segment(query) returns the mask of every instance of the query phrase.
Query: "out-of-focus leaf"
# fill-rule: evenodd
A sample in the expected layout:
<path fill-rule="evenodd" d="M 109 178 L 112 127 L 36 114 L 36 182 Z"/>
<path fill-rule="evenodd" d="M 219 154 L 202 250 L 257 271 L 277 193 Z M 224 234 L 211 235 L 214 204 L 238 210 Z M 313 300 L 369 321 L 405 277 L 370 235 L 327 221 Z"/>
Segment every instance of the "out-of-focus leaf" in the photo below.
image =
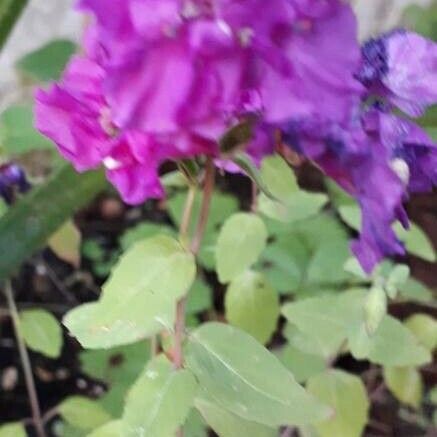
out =
<path fill-rule="evenodd" d="M 407 251 L 412 254 L 422 258 L 430 262 L 436 262 L 436 254 L 432 244 L 428 237 L 420 227 L 415 224 L 411 222 L 409 230 L 405 230 L 401 225 L 397 223 L 394 228 L 396 233 L 401 241 L 403 241 L 405 245 Z"/>
<path fill-rule="evenodd" d="M 54 146 L 52 142 L 38 132 L 33 126 L 33 111 L 31 105 L 20 105 L 16 106 L 11 106 L 0 115 L 0 145 L 8 155 L 16 155 L 35 150 L 47 149 L 54 150 Z"/>
<path fill-rule="evenodd" d="M 50 313 L 45 310 L 39 309 L 33 309 L 20 312 L 20 331 L 28 347 L 33 350 L 41 353 L 51 358 L 58 358 L 61 351 L 63 340 L 61 327 L 57 319 Z"/>
<path fill-rule="evenodd" d="M 282 312 L 289 322 L 293 324 L 304 334 L 314 341 L 320 348 L 324 357 L 328 358 L 338 353 L 341 346 L 345 341 L 347 337 L 348 330 L 359 317 L 362 311 L 365 292 L 360 290 L 346 292 L 335 296 L 324 296 L 307 299 L 303 299 L 283 306 Z"/>
<path fill-rule="evenodd" d="M 400 295 L 404 298 L 414 300 L 421 302 L 429 302 L 433 300 L 433 295 L 432 291 L 427 288 L 424 284 L 415 279 L 410 277 L 405 283 L 400 285 L 399 288 Z"/>
<path fill-rule="evenodd" d="M 280 313 L 278 294 L 265 279 L 264 275 L 260 273 L 251 271 L 247 271 L 233 280 L 227 290 L 225 299 L 226 317 L 231 324 L 249 333 L 261 343 L 264 344 L 270 339 L 276 327 Z"/>
<path fill-rule="evenodd" d="M 196 407 L 201 413 L 210 427 L 221 437 L 241 437 L 245 436 L 249 437 L 276 437 L 278 434 L 277 430 L 258 423 L 246 420 L 226 410 L 203 398 L 196 399 Z"/>
<path fill-rule="evenodd" d="M 28 77 L 35 81 L 39 81 L 43 82 L 52 80 L 54 81 L 58 80 L 68 61 L 75 51 L 76 47 L 74 43 L 68 40 L 57 40 L 47 43 L 42 47 L 26 55 L 19 60 L 16 65 L 19 71 Z"/>
<path fill-rule="evenodd" d="M 59 414 L 63 419 L 71 425 L 84 430 L 92 430 L 110 421 L 111 417 L 98 403 L 98 402 L 82 396 L 71 396 L 63 401 L 58 407 Z"/>
<path fill-rule="evenodd" d="M 192 409 L 184 425 L 184 434 L 188 437 L 208 437 L 209 434 L 208 427 L 200 413 L 196 409 Z"/>
<path fill-rule="evenodd" d="M 82 174 L 76 173 L 68 164 L 59 170 L 47 183 L 35 189 L 17 202 L 0 220 L 0 279 L 6 279 L 18 269 L 22 263 L 36 251 L 44 246 L 49 238 L 69 217 L 86 204 L 99 192 L 105 188 L 106 181 L 102 172 L 89 172 Z"/>
<path fill-rule="evenodd" d="M 0 50 L 2 49 L 9 35 L 21 13 L 28 2 L 28 0 L 2 0 L 0 4 Z"/>
<path fill-rule="evenodd" d="M 311 377 L 307 384 L 308 390 L 320 400 L 333 408 L 335 412 L 330 419 L 315 425 L 317 432 L 320 437 L 360 437 L 367 421 L 369 406 L 366 389 L 360 378 L 342 371 L 336 370 L 329 370 L 324 373 Z"/>
<path fill-rule="evenodd" d="M 212 306 L 212 301 L 211 290 L 209 286 L 201 278 L 197 278 L 194 283 L 189 292 L 187 298 L 186 307 L 185 309 L 187 314 L 195 314 L 210 309 Z"/>
<path fill-rule="evenodd" d="M 0 437 L 25 437 L 28 435 L 27 434 L 24 427 L 22 423 L 16 422 L 12 423 L 7 423 L 3 425 L 0 426 Z"/>
<path fill-rule="evenodd" d="M 423 314 L 414 314 L 407 319 L 404 323 L 407 328 L 410 329 L 422 345 L 425 346 L 431 353 L 437 346 L 437 321 L 429 315 Z"/>
<path fill-rule="evenodd" d="M 84 347 L 92 349 L 107 348 L 132 343 L 152 335 L 166 327 L 172 326 L 174 317 L 174 307 L 177 300 L 187 293 L 195 278 L 196 269 L 193 255 L 189 252 L 177 241 L 165 235 L 158 235 L 137 243 L 123 255 L 103 288 L 102 296 L 98 302 L 83 305 L 69 312 L 64 319 L 64 324 L 78 339 Z"/>
<path fill-rule="evenodd" d="M 309 378 L 323 371 L 326 366 L 325 360 L 320 355 L 316 355 L 305 352 L 290 344 L 282 348 L 277 354 L 278 358 L 282 362 L 284 366 L 288 368 L 294 376 L 298 383 L 305 383 Z"/>
<path fill-rule="evenodd" d="M 128 394 L 122 420 L 122 435 L 126 437 L 148 436 L 161 437 L 167 437 L 175 434 L 177 428 L 183 424 L 194 402 L 194 398 L 197 390 L 197 383 L 192 373 L 185 369 L 175 370 L 166 357 L 161 355 L 149 363 L 145 371 L 136 382 Z"/>
<path fill-rule="evenodd" d="M 121 433 L 121 427 L 122 423 L 120 419 L 116 421 L 111 421 L 100 427 L 96 429 L 91 433 L 86 437 L 120 437 Z"/>
<path fill-rule="evenodd" d="M 231 326 L 217 323 L 206 323 L 190 334 L 187 352 L 187 367 L 193 371 L 200 385 L 217 405 L 249 421 L 254 421 L 269 426 L 275 426 L 287 424 L 305 424 L 317 422 L 328 416 L 329 412 L 321 403 L 317 402 L 295 381 L 293 377 L 283 366 L 276 357 L 249 335 Z M 248 365 L 249 359 L 254 365 Z"/>
<path fill-rule="evenodd" d="M 255 263 L 266 245 L 267 239 L 267 230 L 262 220 L 254 214 L 244 213 L 237 213 L 230 217 L 225 223 L 222 228 L 218 239 L 216 255 L 217 263 L 217 271 L 220 282 L 225 283 L 229 282 L 236 277 L 241 274 L 254 263 Z"/>
<path fill-rule="evenodd" d="M 125 232 L 120 239 L 120 243 L 124 251 L 125 251 L 135 243 L 158 234 L 164 234 L 168 235 L 172 237 L 176 237 L 176 231 L 170 227 L 164 224 L 160 224 L 148 222 L 144 222 L 146 223 L 141 223 L 130 229 Z"/>
<path fill-rule="evenodd" d="M 420 345 L 418 341 L 408 328 L 396 319 L 386 314 L 375 334 L 370 337 L 367 333 L 363 322 L 360 322 L 360 317 L 358 316 L 350 328 L 348 335 L 349 346 L 353 356 L 357 359 L 362 359 L 366 358 L 373 363 L 391 367 L 418 366 L 427 363 L 431 360 L 431 356 L 428 350 Z"/>
<path fill-rule="evenodd" d="M 52 251 L 61 259 L 66 262 L 71 264 L 76 267 L 79 267 L 80 261 L 80 255 L 81 235 L 78 229 L 70 219 L 50 237 L 48 244 Z"/>
<path fill-rule="evenodd" d="M 383 373 L 385 382 L 390 390 L 399 401 L 415 408 L 419 408 L 423 395 L 423 384 L 421 376 L 417 369 L 413 367 L 385 367 Z"/>

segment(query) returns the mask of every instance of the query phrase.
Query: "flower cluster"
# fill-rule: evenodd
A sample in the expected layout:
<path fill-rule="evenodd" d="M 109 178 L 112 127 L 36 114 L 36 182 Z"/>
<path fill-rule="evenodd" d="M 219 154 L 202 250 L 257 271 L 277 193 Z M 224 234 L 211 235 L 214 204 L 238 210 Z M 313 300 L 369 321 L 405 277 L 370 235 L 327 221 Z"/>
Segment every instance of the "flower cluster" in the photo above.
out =
<path fill-rule="evenodd" d="M 361 50 L 357 38 L 356 20 L 350 7 L 342 0 L 149 0 L 111 0 L 109 8 L 107 0 L 79 0 L 78 8 L 94 16 L 84 36 L 84 51 L 70 62 L 60 82 L 37 92 L 36 121 L 38 129 L 57 143 L 61 153 L 80 171 L 105 165 L 109 179 L 118 189 L 126 201 L 133 204 L 165 195 L 159 179 L 159 167 L 163 162 L 205 155 L 220 159 L 219 140 L 230 128 L 249 119 L 254 125 L 252 139 L 246 150 L 256 162 L 273 151 L 280 131 L 284 142 L 315 162 L 359 201 L 363 211 L 363 232 L 352 248 L 368 271 L 383 255 L 401 253 L 403 249 L 390 227 L 396 219 L 408 224 L 402 204 L 409 192 L 429 189 L 436 180 L 436 147 L 425 133 L 408 119 L 394 114 L 395 107 L 412 117 L 420 115 L 426 107 L 437 101 L 437 50 L 434 44 L 412 33 L 396 32 L 368 42 Z"/>

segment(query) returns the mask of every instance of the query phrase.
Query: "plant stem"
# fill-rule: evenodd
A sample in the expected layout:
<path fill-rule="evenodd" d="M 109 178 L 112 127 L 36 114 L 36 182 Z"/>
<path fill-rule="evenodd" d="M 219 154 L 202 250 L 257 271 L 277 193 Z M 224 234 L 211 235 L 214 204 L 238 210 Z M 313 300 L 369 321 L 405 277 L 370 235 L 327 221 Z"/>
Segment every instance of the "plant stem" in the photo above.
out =
<path fill-rule="evenodd" d="M 205 231 L 210 207 L 211 199 L 213 193 L 215 177 L 215 168 L 212 159 L 208 158 L 206 163 L 204 185 L 202 203 L 196 230 L 191 243 L 191 251 L 196 256 L 200 249 L 202 239 Z M 178 301 L 176 309 L 174 356 L 173 362 L 176 369 L 183 367 L 183 356 L 182 345 L 185 328 L 185 313 L 186 295 Z M 193 195 L 189 191 L 185 209 L 188 218 L 185 218 L 185 211 L 182 224 L 188 223 L 187 229 L 190 221 L 195 192 Z M 183 230 L 181 225 L 181 236 Z"/>
<path fill-rule="evenodd" d="M 14 299 L 10 281 L 6 281 L 4 289 L 10 312 L 13 323 L 16 338 L 21 361 L 22 365 L 31 408 L 33 421 L 38 437 L 47 437 L 44 428 L 37 394 L 30 361 L 25 344 L 20 331 L 20 322 L 17 308 Z"/>
<path fill-rule="evenodd" d="M 180 228 L 180 232 L 179 232 L 181 240 L 185 240 L 188 236 L 188 232 L 192 214 L 194 203 L 196 192 L 196 188 L 194 185 L 190 185 L 184 209 L 181 223 Z"/>

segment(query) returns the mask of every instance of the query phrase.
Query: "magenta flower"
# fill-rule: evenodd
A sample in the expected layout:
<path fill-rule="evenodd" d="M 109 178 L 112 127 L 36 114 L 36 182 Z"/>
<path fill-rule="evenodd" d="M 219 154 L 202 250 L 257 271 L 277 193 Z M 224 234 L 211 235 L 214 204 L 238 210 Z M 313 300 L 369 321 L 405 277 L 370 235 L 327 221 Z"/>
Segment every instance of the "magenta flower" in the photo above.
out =
<path fill-rule="evenodd" d="M 364 45 L 362 51 L 363 57 L 362 64 L 357 76 L 369 89 L 370 93 L 383 97 L 406 113 L 414 117 L 422 115 L 425 109 L 437 101 L 437 44 L 412 32 L 398 30 L 369 41 Z"/>

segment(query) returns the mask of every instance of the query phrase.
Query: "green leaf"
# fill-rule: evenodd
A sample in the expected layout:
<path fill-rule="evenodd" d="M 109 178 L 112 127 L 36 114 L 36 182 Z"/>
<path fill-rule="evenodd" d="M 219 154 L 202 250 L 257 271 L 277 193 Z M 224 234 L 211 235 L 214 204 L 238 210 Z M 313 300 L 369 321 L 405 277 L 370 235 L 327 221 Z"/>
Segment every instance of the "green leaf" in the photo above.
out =
<path fill-rule="evenodd" d="M 405 283 L 400 285 L 399 288 L 400 295 L 404 298 L 421 302 L 429 302 L 433 300 L 433 295 L 432 291 L 427 288 L 427 287 L 416 279 L 409 277 Z"/>
<path fill-rule="evenodd" d="M 39 309 L 33 309 L 20 312 L 20 331 L 24 339 L 27 346 L 34 351 L 39 352 L 51 358 L 58 358 L 60 354 L 63 342 L 62 329 L 57 319 L 52 314 L 45 310 Z"/>
<path fill-rule="evenodd" d="M 323 371 L 326 366 L 325 360 L 319 355 L 308 353 L 301 350 L 291 344 L 289 344 L 282 348 L 277 354 L 278 358 L 283 364 L 294 376 L 297 382 L 302 383 L 306 382 L 310 377 Z"/>
<path fill-rule="evenodd" d="M 293 172 L 286 162 L 280 156 L 272 156 L 264 159 L 261 165 L 261 178 L 264 182 L 266 189 L 270 195 L 260 194 L 259 199 L 259 210 L 268 217 L 284 222 L 291 222 L 307 218 L 317 213 L 326 203 L 328 199 L 326 195 L 310 193 L 300 190 Z M 272 200 L 273 197 L 278 200 Z"/>
<path fill-rule="evenodd" d="M 82 305 L 67 314 L 63 321 L 66 326 L 85 348 L 107 348 L 134 342 L 151 335 L 165 328 L 170 328 L 173 324 L 175 302 L 187 293 L 194 280 L 196 268 L 194 258 L 179 242 L 165 235 L 158 236 L 138 242 L 122 256 L 105 285 L 100 300 L 96 303 Z"/>
<path fill-rule="evenodd" d="M 148 436 L 163 437 L 173 436 L 178 427 L 182 425 L 187 417 L 193 404 L 197 389 L 197 384 L 193 375 L 187 370 L 174 370 L 172 364 L 163 356 L 159 356 L 149 363 L 144 373 L 136 382 L 128 395 L 122 421 L 122 435 L 126 437 Z"/>
<path fill-rule="evenodd" d="M 283 314 L 289 322 L 296 326 L 298 330 L 317 344 L 325 358 L 329 358 L 338 353 L 341 346 L 346 341 L 348 329 L 360 315 L 362 311 L 364 292 L 360 290 L 355 290 L 332 296 L 324 296 L 306 299 L 284 305 L 282 309 Z"/>
<path fill-rule="evenodd" d="M 0 426 L 0 437 L 25 437 L 28 435 L 27 434 L 24 427 L 21 423 L 17 422 L 15 423 L 7 423 L 3 425 Z"/>
<path fill-rule="evenodd" d="M 88 437 L 120 437 L 122 429 L 122 424 L 121 420 L 117 420 L 115 421 L 111 421 L 96 429 L 87 436 Z"/>
<path fill-rule="evenodd" d="M 437 260 L 435 251 L 431 242 L 426 234 L 422 230 L 422 229 L 415 224 L 411 222 L 410 227 L 407 231 L 398 223 L 394 227 L 396 233 L 399 239 L 405 244 L 406 250 L 410 253 L 426 260 L 426 261 L 433 262 Z"/>
<path fill-rule="evenodd" d="M 349 226 L 353 229 L 359 232 L 361 229 L 362 214 L 359 206 L 355 204 L 349 205 L 342 205 L 338 207 L 338 211 L 343 221 Z"/>
<path fill-rule="evenodd" d="M 58 407 L 59 414 L 63 419 L 71 425 L 80 429 L 88 430 L 92 430 L 101 426 L 111 420 L 111 416 L 98 404 L 98 402 L 82 396 L 71 396 L 63 401 Z"/>
<path fill-rule="evenodd" d="M 176 231 L 169 226 L 163 224 L 159 224 L 150 222 L 145 222 L 139 224 L 132 228 L 127 230 L 120 239 L 120 244 L 124 251 L 130 248 L 132 245 L 141 240 L 152 237 L 158 234 L 163 234 L 168 235 L 172 237 L 176 237 Z"/>
<path fill-rule="evenodd" d="M 19 71 L 28 77 L 35 81 L 45 82 L 51 80 L 55 81 L 59 79 L 68 61 L 75 51 L 76 47 L 74 43 L 68 40 L 56 40 L 48 43 L 42 47 L 28 54 L 19 60 L 16 65 Z"/>
<path fill-rule="evenodd" d="M 382 321 L 379 327 L 372 337 L 368 336 L 363 322 L 357 317 L 355 323 L 351 328 L 348 335 L 349 345 L 352 355 L 357 359 L 367 359 L 373 363 L 391 367 L 418 366 L 427 363 L 431 360 L 431 356 L 428 350 L 420 345 L 414 335 L 400 322 L 387 314 Z"/>
<path fill-rule="evenodd" d="M 209 286 L 201 279 L 197 278 L 194 283 L 189 292 L 187 297 L 186 308 L 185 308 L 187 315 L 196 314 L 207 310 L 211 308 L 213 304 L 212 301 L 211 290 Z"/>
<path fill-rule="evenodd" d="M 335 410 L 335 414 L 328 420 L 320 423 L 316 425 L 317 432 L 320 437 L 360 437 L 365 427 L 368 417 L 369 403 L 365 387 L 361 380 L 355 376 L 339 370 L 329 370 L 324 373 L 315 376 L 309 379 L 307 386 L 309 391 L 319 399 L 330 406 Z"/>
<path fill-rule="evenodd" d="M 225 283 L 230 281 L 242 273 L 256 261 L 266 245 L 267 239 L 267 230 L 262 220 L 257 215 L 246 213 L 237 213 L 230 217 L 225 223 L 222 228 L 218 239 L 216 255 L 217 263 L 217 271 L 220 282 Z"/>
<path fill-rule="evenodd" d="M 277 430 L 268 427 L 254 422 L 248 421 L 226 410 L 203 398 L 198 398 L 195 403 L 196 407 L 201 413 L 208 425 L 221 437 L 241 437 L 245 436 L 256 437 L 276 437 L 278 434 Z"/>
<path fill-rule="evenodd" d="M 203 418 L 200 414 L 196 409 L 192 409 L 184 425 L 184 434 L 188 437 L 208 437 L 209 433 L 208 428 Z"/>
<path fill-rule="evenodd" d="M 80 264 L 80 255 L 81 235 L 78 229 L 70 219 L 65 224 L 58 229 L 49 239 L 48 244 L 51 250 L 62 260 L 78 268 Z"/>
<path fill-rule="evenodd" d="M 102 172 L 90 172 L 80 175 L 73 170 L 70 166 L 66 165 L 61 168 L 47 183 L 35 189 L 20 200 L 0 219 L 0 280 L 6 279 L 18 269 L 22 263 L 36 251 L 44 246 L 47 240 L 72 214 L 85 205 L 100 191 L 106 186 L 106 181 Z"/>
<path fill-rule="evenodd" d="M 322 420 L 329 412 L 324 406 L 309 396 L 301 386 L 297 384 L 293 377 L 282 365 L 278 359 L 249 335 L 231 326 L 217 323 L 207 323 L 191 333 L 187 350 L 187 365 L 196 376 L 201 386 L 217 405 L 247 420 L 256 422 L 269 426 L 312 423 Z"/>
<path fill-rule="evenodd" d="M 392 299 L 396 298 L 400 287 L 405 284 L 409 277 L 410 273 L 410 269 L 407 265 L 399 264 L 394 266 L 394 267 L 390 272 L 387 278 L 385 285 L 385 289 L 389 297 Z"/>
<path fill-rule="evenodd" d="M 432 317 L 428 315 L 424 314 L 414 314 L 407 319 L 404 323 L 407 328 L 413 333 L 420 343 L 425 347 L 431 352 L 437 347 L 437 321 Z"/>
<path fill-rule="evenodd" d="M 384 380 L 387 386 L 396 398 L 401 402 L 417 409 L 421 404 L 423 393 L 423 382 L 420 373 L 413 367 L 385 367 L 383 370 Z"/>
<path fill-rule="evenodd" d="M 367 332 L 371 337 L 375 333 L 387 312 L 387 296 L 383 288 L 378 285 L 374 285 L 369 291 L 364 304 L 365 324 Z"/>
<path fill-rule="evenodd" d="M 10 33 L 24 8 L 28 2 L 27 0 L 2 0 L 0 4 L 0 50 L 2 49 Z"/>
<path fill-rule="evenodd" d="M 278 294 L 265 279 L 263 274 L 251 271 L 247 271 L 233 280 L 229 286 L 225 297 L 226 319 L 233 325 L 249 333 L 263 345 L 270 339 L 276 328 L 280 312 Z"/>
<path fill-rule="evenodd" d="M 54 146 L 52 142 L 38 132 L 33 126 L 33 108 L 29 105 L 20 105 L 10 107 L 1 114 L 0 119 L 0 133 L 1 145 L 7 154 L 12 155 L 22 154 L 30 151 L 47 149 L 54 150 Z"/>

